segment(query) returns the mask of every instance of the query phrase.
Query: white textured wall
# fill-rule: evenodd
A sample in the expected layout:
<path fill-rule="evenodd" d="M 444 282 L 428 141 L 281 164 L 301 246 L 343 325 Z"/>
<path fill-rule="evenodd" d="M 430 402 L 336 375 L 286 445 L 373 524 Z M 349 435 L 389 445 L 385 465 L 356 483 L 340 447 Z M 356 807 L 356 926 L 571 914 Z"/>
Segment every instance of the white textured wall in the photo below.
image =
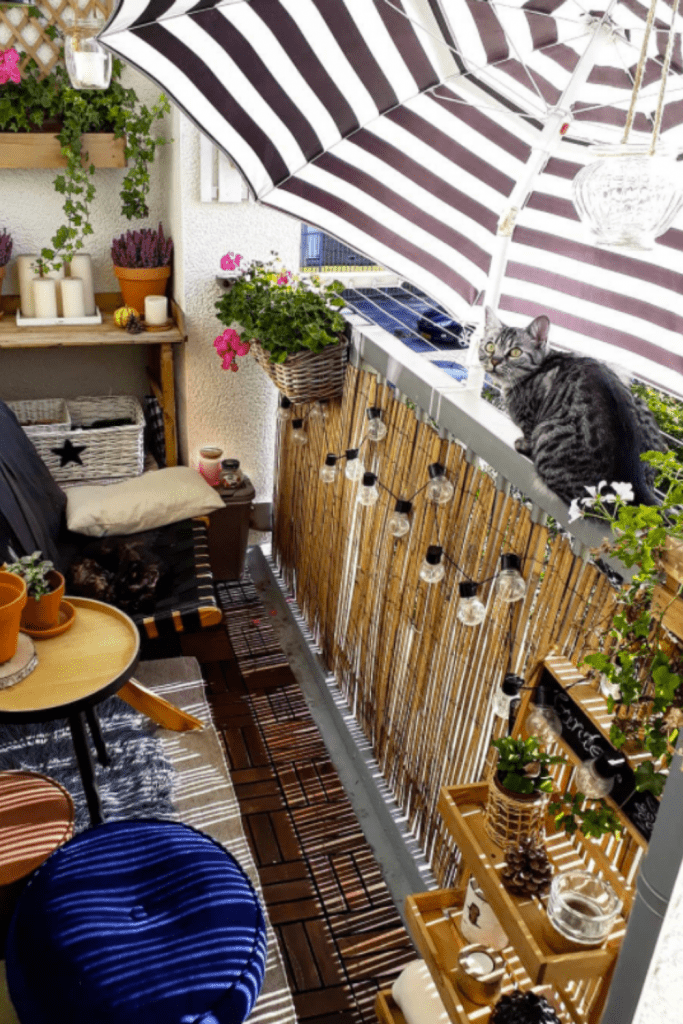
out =
<path fill-rule="evenodd" d="M 144 368 L 144 349 L 110 347 L 90 350 L 70 349 L 3 351 L 0 355 L 0 397 L 7 399 L 68 396 L 79 394 L 128 393 L 143 395 L 148 391 Z M 57 171 L 48 169 L 0 170 L 0 224 L 10 231 L 14 239 L 13 258 L 8 268 L 3 290 L 7 294 L 19 294 L 14 257 L 22 253 L 39 253 L 63 221 L 62 207 L 63 197 L 54 191 L 53 181 Z M 91 218 L 94 234 L 86 240 L 85 249 L 93 258 L 95 291 L 118 291 L 118 283 L 112 269 L 110 254 L 111 240 L 129 228 L 156 226 L 160 219 L 167 226 L 169 151 L 168 146 L 157 150 L 157 159 L 150 169 L 151 185 L 149 197 L 150 218 L 146 221 L 129 221 L 121 215 L 119 193 L 126 169 L 99 169 L 95 171 L 96 197 L 91 209 Z M 159 94 L 159 88 L 133 69 L 125 68 L 121 84 L 134 88 L 141 102 L 151 107 Z M 172 137 L 169 117 L 153 127 L 154 134 Z"/>
<path fill-rule="evenodd" d="M 176 275 L 175 295 L 186 314 L 189 341 L 177 359 L 179 402 L 181 422 L 181 454 L 192 465 L 198 448 L 205 444 L 218 444 L 228 457 L 237 458 L 255 486 L 257 501 L 269 501 L 272 495 L 275 418 L 278 392 L 251 357 L 241 358 L 239 372 L 223 371 L 212 341 L 224 329 L 215 316 L 214 304 L 222 291 L 215 279 L 223 255 L 228 251 L 240 252 L 245 258 L 267 258 L 274 249 L 290 268 L 299 266 L 300 222 L 248 202 L 233 204 L 203 203 L 199 201 L 199 132 L 183 115 L 175 114 L 173 128 L 175 143 L 173 156 L 171 218 L 174 236 L 182 244 L 182 271 Z"/>
<path fill-rule="evenodd" d="M 683 866 L 679 872 L 645 982 L 634 1020 L 634 1024 L 672 1024 L 683 1020 Z M 680 857 L 680 849 L 672 850 L 672 856 Z"/>

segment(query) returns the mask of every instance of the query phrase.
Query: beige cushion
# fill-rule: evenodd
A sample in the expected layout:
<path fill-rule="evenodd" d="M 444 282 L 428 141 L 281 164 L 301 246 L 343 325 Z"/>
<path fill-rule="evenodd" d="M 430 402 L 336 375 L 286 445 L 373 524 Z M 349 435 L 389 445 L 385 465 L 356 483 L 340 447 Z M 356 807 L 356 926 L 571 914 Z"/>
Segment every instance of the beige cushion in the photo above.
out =
<path fill-rule="evenodd" d="M 446 1010 L 424 959 L 409 962 L 393 984 L 392 991 L 393 998 L 404 1016 L 407 1024 L 450 1024 L 451 1019 Z"/>
<path fill-rule="evenodd" d="M 91 485 L 69 488 L 67 492 L 67 525 L 70 530 L 90 536 L 100 536 L 132 534 L 155 528 L 216 510 L 224 507 L 222 499 L 197 471 L 187 467 L 168 467 L 116 484 L 96 486 Z"/>

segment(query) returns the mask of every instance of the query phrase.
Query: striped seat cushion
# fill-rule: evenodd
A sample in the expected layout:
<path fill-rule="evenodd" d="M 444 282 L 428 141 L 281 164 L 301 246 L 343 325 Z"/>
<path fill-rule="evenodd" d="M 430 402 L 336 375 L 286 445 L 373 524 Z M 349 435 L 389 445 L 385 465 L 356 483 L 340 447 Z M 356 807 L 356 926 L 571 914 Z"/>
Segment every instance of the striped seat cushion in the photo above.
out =
<path fill-rule="evenodd" d="M 22 1024 L 222 1024 L 240 1024 L 249 1016 L 263 982 L 266 956 L 265 920 L 253 886 L 235 859 L 217 842 L 187 826 L 163 821 L 123 821 L 106 823 L 66 843 L 38 870 L 22 894 L 11 926 L 6 955 L 9 992 Z"/>

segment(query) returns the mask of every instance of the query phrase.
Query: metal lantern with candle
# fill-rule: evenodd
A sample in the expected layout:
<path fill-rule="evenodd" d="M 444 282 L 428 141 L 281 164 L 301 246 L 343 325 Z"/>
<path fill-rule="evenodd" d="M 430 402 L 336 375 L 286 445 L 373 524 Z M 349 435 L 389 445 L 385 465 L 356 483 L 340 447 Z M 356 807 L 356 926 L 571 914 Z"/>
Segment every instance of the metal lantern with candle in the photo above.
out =
<path fill-rule="evenodd" d="M 469 1000 L 478 1005 L 485 1005 L 492 1002 L 500 992 L 506 965 L 501 955 L 495 950 L 483 944 L 472 944 L 462 948 L 459 953 L 455 980 L 458 987 Z"/>

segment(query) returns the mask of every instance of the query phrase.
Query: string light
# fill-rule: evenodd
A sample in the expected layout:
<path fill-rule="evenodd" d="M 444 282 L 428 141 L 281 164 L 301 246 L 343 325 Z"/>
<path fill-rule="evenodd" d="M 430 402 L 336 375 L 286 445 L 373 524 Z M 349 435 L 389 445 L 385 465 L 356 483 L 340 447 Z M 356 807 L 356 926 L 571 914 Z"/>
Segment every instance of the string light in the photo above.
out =
<path fill-rule="evenodd" d="M 577 791 L 592 799 L 599 799 L 608 795 L 612 789 L 621 769 L 625 766 L 626 760 L 624 756 L 616 752 L 602 753 L 598 758 L 584 762 L 575 769 L 573 781 Z"/>
<path fill-rule="evenodd" d="M 377 475 L 371 472 L 365 472 L 363 475 L 363 481 L 358 491 L 357 500 L 361 505 L 368 506 L 372 506 L 377 503 L 379 496 L 379 491 L 377 487 Z"/>
<path fill-rule="evenodd" d="M 456 615 L 457 619 L 464 625 L 472 627 L 480 624 L 484 619 L 486 612 L 485 606 L 477 597 L 478 584 L 473 581 L 464 581 L 459 584 L 459 592 L 460 598 Z"/>
<path fill-rule="evenodd" d="M 328 453 L 326 457 L 324 465 L 321 467 L 319 475 L 321 481 L 325 484 L 333 483 L 336 478 L 337 472 L 337 462 L 339 457 L 332 453 Z"/>
<path fill-rule="evenodd" d="M 526 593 L 526 584 L 520 572 L 520 559 L 516 554 L 506 553 L 501 556 L 501 567 L 495 585 L 497 595 L 504 603 L 513 603 L 523 599 Z"/>
<path fill-rule="evenodd" d="M 420 568 L 419 575 L 420 579 L 429 584 L 434 584 L 440 582 L 443 578 L 445 574 L 445 567 L 442 562 L 443 548 L 437 545 L 429 546 L 424 560 Z"/>
<path fill-rule="evenodd" d="M 524 725 L 528 733 L 537 737 L 543 742 L 547 744 L 551 743 L 561 735 L 562 728 L 560 718 L 554 709 L 552 692 L 545 683 L 539 683 L 535 688 L 532 695 L 532 700 L 535 706 L 531 712 L 526 717 Z"/>
<path fill-rule="evenodd" d="M 493 714 L 502 719 L 509 721 L 513 702 L 519 699 L 519 695 L 524 686 L 524 679 L 513 673 L 507 673 L 505 676 L 501 685 L 494 695 L 492 706 Z"/>
<path fill-rule="evenodd" d="M 453 496 L 454 492 L 454 488 L 452 484 L 445 475 L 445 467 L 439 463 L 429 464 L 428 471 L 430 479 L 426 489 L 426 496 L 428 500 L 440 505 L 446 504 Z"/>
<path fill-rule="evenodd" d="M 381 418 L 381 409 L 378 407 L 371 407 L 367 409 L 366 414 L 369 422 L 367 427 L 366 434 L 367 439 L 372 442 L 379 442 L 387 435 L 387 427 Z"/>
<path fill-rule="evenodd" d="M 389 517 L 387 523 L 387 527 L 391 535 L 397 538 L 401 538 L 405 536 L 410 532 L 411 526 L 409 515 L 412 509 L 412 502 L 398 498 L 394 510 Z"/>
<path fill-rule="evenodd" d="M 292 402 L 284 395 L 282 395 L 277 410 L 277 417 L 280 421 L 285 422 L 289 421 L 292 416 Z"/>
<path fill-rule="evenodd" d="M 362 478 L 365 471 L 363 463 L 359 456 L 359 448 L 352 448 L 346 450 L 345 456 L 346 460 L 345 475 L 350 481 L 356 481 Z"/>
<path fill-rule="evenodd" d="M 303 418 L 298 418 L 296 419 L 292 419 L 292 430 L 291 437 L 292 443 L 301 446 L 308 444 L 308 438 L 303 428 Z"/>
<path fill-rule="evenodd" d="M 308 419 L 313 421 L 318 420 L 325 420 L 326 418 L 325 400 L 320 400 L 313 404 L 308 413 Z"/>

